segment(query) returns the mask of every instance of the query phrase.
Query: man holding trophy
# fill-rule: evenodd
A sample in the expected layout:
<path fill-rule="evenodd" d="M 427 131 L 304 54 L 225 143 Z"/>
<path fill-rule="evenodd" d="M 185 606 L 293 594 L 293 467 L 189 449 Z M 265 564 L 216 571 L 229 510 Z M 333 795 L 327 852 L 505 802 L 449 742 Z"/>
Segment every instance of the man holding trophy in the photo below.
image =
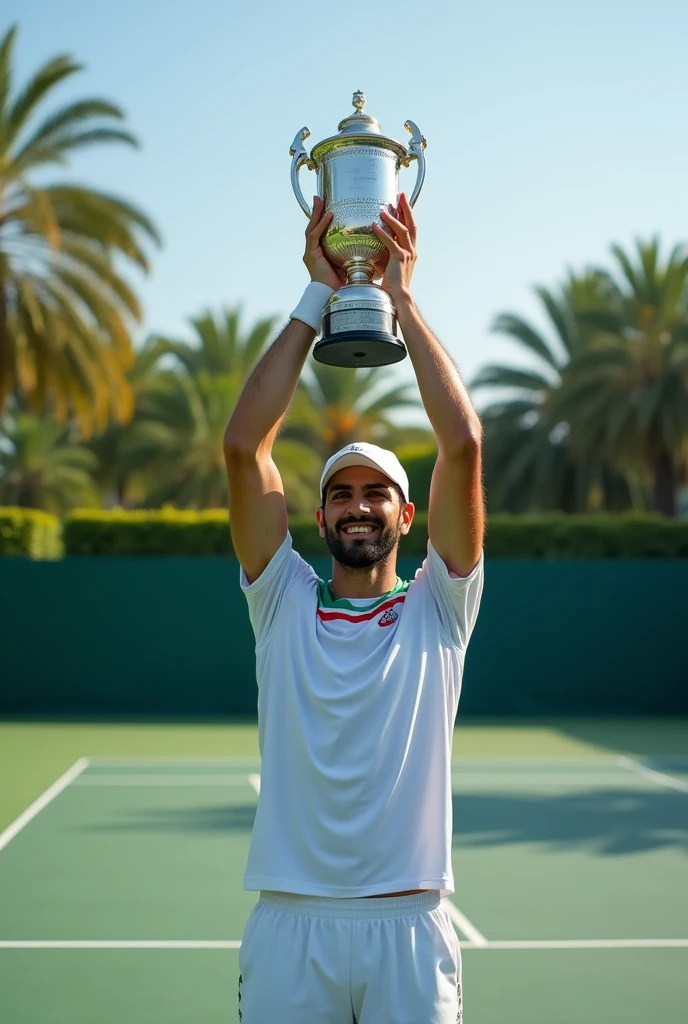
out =
<path fill-rule="evenodd" d="M 297 197 L 309 216 L 304 261 L 312 279 L 289 322 L 249 376 L 225 434 L 232 536 L 256 641 L 262 782 L 244 884 L 261 895 L 247 923 L 240 952 L 239 1017 L 243 1024 L 455 1024 L 462 1019 L 461 962 L 457 937 L 441 898 L 454 891 L 452 868 L 451 745 L 466 649 L 477 615 L 483 586 L 483 508 L 480 422 L 455 365 L 418 312 L 411 289 L 417 234 L 410 201 L 389 193 L 400 165 L 415 158 L 424 174 L 423 141 L 413 124 L 410 151 L 379 134 L 379 125 L 362 112 L 364 97 L 353 96 L 357 113 L 341 123 L 339 135 L 316 146 L 310 160 L 294 141 L 293 181 L 304 163 L 318 171 L 319 193 L 310 212 L 298 188 Z M 332 580 L 323 582 L 291 546 L 283 487 L 271 450 L 323 317 L 320 358 L 338 365 L 381 365 L 406 355 L 395 328 L 400 326 L 439 449 L 430 491 L 428 555 L 412 581 L 401 581 L 395 572 L 399 539 L 411 529 L 414 513 L 406 474 L 394 453 L 361 441 L 333 454 L 323 469 L 316 520 L 332 556 Z"/>

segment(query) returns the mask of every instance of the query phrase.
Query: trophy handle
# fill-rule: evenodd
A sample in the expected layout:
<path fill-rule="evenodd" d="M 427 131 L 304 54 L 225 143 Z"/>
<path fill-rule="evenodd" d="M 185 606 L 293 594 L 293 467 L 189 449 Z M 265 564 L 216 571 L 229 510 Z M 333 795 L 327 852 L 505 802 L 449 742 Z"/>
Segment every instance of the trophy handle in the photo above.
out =
<path fill-rule="evenodd" d="M 304 198 L 299 182 L 299 174 L 301 167 L 305 165 L 312 170 L 315 166 L 309 158 L 303 143 L 310 135 L 309 129 L 305 126 L 296 135 L 289 152 L 292 157 L 291 172 L 291 184 L 298 203 L 309 220 L 312 215 L 312 210 Z"/>
<path fill-rule="evenodd" d="M 404 126 L 412 135 L 407 152 L 407 156 L 402 162 L 404 166 L 408 167 L 413 159 L 418 160 L 418 170 L 416 182 L 413 191 L 409 200 L 409 205 L 413 207 L 419 196 L 424 182 L 426 167 L 426 163 L 424 153 L 426 146 L 426 140 L 422 135 L 418 127 L 413 121 L 407 120 Z"/>

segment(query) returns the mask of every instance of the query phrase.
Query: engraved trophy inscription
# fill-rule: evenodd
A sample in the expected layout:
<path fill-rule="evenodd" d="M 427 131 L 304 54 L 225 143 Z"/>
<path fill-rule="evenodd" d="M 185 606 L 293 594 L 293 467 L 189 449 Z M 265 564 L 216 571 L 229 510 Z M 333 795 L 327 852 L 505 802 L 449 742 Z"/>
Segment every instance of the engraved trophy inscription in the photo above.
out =
<path fill-rule="evenodd" d="M 346 273 L 347 282 L 330 297 L 323 313 L 322 337 L 315 346 L 314 358 L 325 363 L 346 367 L 379 366 L 397 362 L 406 356 L 406 347 L 397 334 L 396 314 L 390 296 L 374 281 L 376 264 L 386 251 L 371 229 L 374 222 L 381 224 L 380 211 L 396 205 L 399 189 L 399 170 L 416 160 L 418 164 L 417 177 L 409 202 L 412 207 L 419 196 L 425 176 L 425 140 L 412 120 L 404 123 L 412 137 L 408 147 L 382 134 L 379 123 L 364 111 L 365 95 L 359 91 L 353 95 L 354 113 L 338 123 L 338 135 L 327 138 L 315 146 L 309 156 L 303 144 L 310 135 L 308 128 L 301 129 L 291 147 L 291 181 L 299 205 L 309 218 L 312 212 L 303 195 L 299 182 L 299 172 L 304 166 L 317 172 L 317 192 L 323 199 L 325 211 L 332 211 L 333 217 L 322 244 L 328 260 Z"/>

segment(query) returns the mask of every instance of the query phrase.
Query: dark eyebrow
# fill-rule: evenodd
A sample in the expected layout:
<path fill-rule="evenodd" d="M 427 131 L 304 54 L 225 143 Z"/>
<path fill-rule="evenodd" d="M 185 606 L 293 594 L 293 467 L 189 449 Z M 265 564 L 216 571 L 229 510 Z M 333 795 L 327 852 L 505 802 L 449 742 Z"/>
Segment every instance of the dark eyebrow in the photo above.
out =
<path fill-rule="evenodd" d="M 371 483 L 362 485 L 364 490 L 377 489 L 385 489 L 390 490 L 392 485 L 381 482 L 377 483 Z M 332 485 L 332 491 L 347 490 L 353 490 L 353 485 L 345 483 L 341 483 L 336 485 Z"/>

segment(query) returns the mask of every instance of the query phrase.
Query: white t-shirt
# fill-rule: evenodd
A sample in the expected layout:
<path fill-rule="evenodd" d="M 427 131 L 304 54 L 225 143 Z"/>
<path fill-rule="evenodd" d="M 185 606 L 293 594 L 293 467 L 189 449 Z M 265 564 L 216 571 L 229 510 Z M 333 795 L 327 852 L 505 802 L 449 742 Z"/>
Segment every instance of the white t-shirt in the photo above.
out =
<path fill-rule="evenodd" d="M 451 858 L 452 819 L 451 744 L 459 699 L 465 650 L 477 616 L 483 585 L 483 558 L 467 578 L 453 578 L 432 545 L 413 582 L 398 581 L 394 590 L 378 599 L 333 599 L 328 587 L 293 549 L 289 534 L 260 577 L 249 585 L 242 571 L 241 579 L 256 640 L 259 729 L 262 782 L 243 887 L 331 897 L 356 897 L 412 889 L 439 889 L 445 894 L 454 891 Z"/>

